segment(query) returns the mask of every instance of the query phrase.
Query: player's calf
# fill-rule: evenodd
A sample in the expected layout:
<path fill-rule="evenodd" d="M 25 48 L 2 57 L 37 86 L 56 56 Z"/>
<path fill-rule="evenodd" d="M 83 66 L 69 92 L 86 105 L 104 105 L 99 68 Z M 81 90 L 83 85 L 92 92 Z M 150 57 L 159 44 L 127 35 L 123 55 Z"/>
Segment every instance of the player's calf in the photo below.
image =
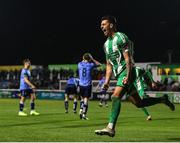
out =
<path fill-rule="evenodd" d="M 68 113 L 69 102 L 66 100 L 64 102 L 65 109 L 65 113 Z"/>
<path fill-rule="evenodd" d="M 83 110 L 81 109 L 80 108 L 79 115 L 80 119 L 82 119 Z"/>

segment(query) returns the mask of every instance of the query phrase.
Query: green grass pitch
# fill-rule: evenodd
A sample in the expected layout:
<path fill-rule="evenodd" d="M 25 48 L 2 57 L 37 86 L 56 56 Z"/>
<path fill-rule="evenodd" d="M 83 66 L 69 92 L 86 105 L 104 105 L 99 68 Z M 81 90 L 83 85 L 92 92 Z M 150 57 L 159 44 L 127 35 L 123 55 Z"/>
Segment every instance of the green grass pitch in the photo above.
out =
<path fill-rule="evenodd" d="M 80 120 L 79 115 L 72 112 L 72 101 L 70 102 L 70 106 L 69 113 L 65 115 L 64 108 L 64 102 L 56 100 L 37 100 L 36 103 L 37 110 L 42 115 L 38 116 L 18 117 L 17 115 L 19 107 L 19 99 L 0 99 L 0 141 L 5 141 L 17 142 L 21 141 L 44 142 L 76 142 L 113 142 L 140 141 L 147 142 L 145 141 L 176 142 L 180 141 L 180 104 L 176 104 L 176 111 L 173 112 L 169 110 L 169 108 L 162 104 L 156 105 L 148 108 L 148 109 L 152 116 L 153 120 L 151 121 L 146 121 L 146 118 L 143 112 L 130 103 L 128 102 L 122 102 L 121 114 L 119 116 L 116 128 L 116 133 L 115 137 L 101 136 L 95 135 L 94 130 L 103 128 L 107 125 L 108 118 L 110 111 L 110 106 L 108 108 L 104 107 L 99 107 L 97 101 L 90 101 L 89 106 L 88 116 L 90 120 Z M 29 113 L 29 101 L 27 100 L 25 105 L 27 113 Z M 110 101 L 109 105 L 111 105 Z M 78 105 L 79 108 L 79 102 Z"/>

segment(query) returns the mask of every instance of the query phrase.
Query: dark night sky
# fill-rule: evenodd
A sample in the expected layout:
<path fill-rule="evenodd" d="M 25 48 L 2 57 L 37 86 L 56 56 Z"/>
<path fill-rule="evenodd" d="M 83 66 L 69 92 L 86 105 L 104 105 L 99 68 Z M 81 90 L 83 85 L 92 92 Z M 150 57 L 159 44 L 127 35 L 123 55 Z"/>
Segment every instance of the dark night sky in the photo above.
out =
<path fill-rule="evenodd" d="M 0 46 L 1 50 L 0 63 L 1 65 L 12 64 L 21 64 L 21 59 L 28 57 L 31 59 L 33 64 L 55 64 L 76 63 L 81 60 L 81 57 L 84 52 L 89 52 L 97 59 L 103 63 L 105 60 L 103 50 L 102 48 L 105 38 L 100 30 L 100 20 L 103 15 L 111 14 L 117 17 L 119 31 L 126 33 L 130 39 L 134 41 L 135 47 L 135 62 L 161 62 L 165 63 L 168 61 L 167 54 L 167 49 L 173 49 L 173 56 L 172 61 L 175 63 L 180 63 L 180 0 L 106 0 L 93 2 L 85 0 L 83 1 L 78 0 L 74 1 L 58 1 L 50 0 L 46 1 L 34 0 L 0 0 Z"/>

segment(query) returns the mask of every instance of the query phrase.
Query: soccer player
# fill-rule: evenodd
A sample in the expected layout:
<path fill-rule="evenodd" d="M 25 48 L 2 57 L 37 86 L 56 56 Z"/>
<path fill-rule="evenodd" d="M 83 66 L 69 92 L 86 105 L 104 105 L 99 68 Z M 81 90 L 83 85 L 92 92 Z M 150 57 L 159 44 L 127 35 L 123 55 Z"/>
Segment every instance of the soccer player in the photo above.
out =
<path fill-rule="evenodd" d="M 76 78 L 72 75 L 71 75 L 68 80 L 67 83 L 65 90 L 65 103 L 64 101 L 65 105 L 65 113 L 68 113 L 68 108 L 69 104 L 68 99 L 69 101 L 69 96 L 72 95 L 73 97 L 74 103 L 73 108 L 73 112 L 76 113 L 77 113 L 76 108 L 77 110 L 77 88 L 79 84 L 79 79 Z"/>
<path fill-rule="evenodd" d="M 107 39 L 104 45 L 104 49 L 106 56 L 107 63 L 106 68 L 106 79 L 104 85 L 104 89 L 108 89 L 111 76 L 113 71 L 115 76 L 117 79 L 117 83 L 115 89 L 111 98 L 112 100 L 112 104 L 111 111 L 109 119 L 109 122 L 106 128 L 99 130 L 95 130 L 96 135 L 107 135 L 113 137 L 115 134 L 115 130 L 116 122 L 118 118 L 120 112 L 121 106 L 121 99 L 126 92 L 129 95 L 128 98 L 131 102 L 139 108 L 143 108 L 142 107 L 154 105 L 158 103 L 163 103 L 166 105 L 173 111 L 175 110 L 175 106 L 170 102 L 167 95 L 157 98 L 150 97 L 141 99 L 134 85 L 137 77 L 136 76 L 135 69 L 133 66 L 132 58 L 133 59 L 129 46 L 130 46 L 130 42 L 127 36 L 123 33 L 117 31 L 117 23 L 115 17 L 111 16 L 104 16 L 101 20 L 101 28 L 104 34 L 107 38 Z"/>
<path fill-rule="evenodd" d="M 24 104 L 26 97 L 30 96 L 30 104 L 31 108 L 30 115 L 39 115 L 39 113 L 35 111 L 35 101 L 34 103 L 36 96 L 34 91 L 36 87 L 32 84 L 30 80 L 31 74 L 29 68 L 30 70 L 31 63 L 29 59 L 24 59 L 23 61 L 24 67 L 21 71 L 20 80 L 20 92 L 21 94 L 19 107 L 19 111 L 18 115 L 21 116 L 27 116 L 27 112 L 26 114 L 23 110 L 24 106 Z"/>
<path fill-rule="evenodd" d="M 108 106 L 106 96 L 106 90 L 102 90 L 104 89 L 102 88 L 104 84 L 105 80 L 105 76 L 103 76 L 99 81 L 97 87 L 96 86 L 96 91 L 100 90 L 100 96 L 101 94 L 99 105 L 101 108 L 103 105 L 103 101 L 105 105 L 107 108 Z"/>
<path fill-rule="evenodd" d="M 147 95 L 146 95 L 145 91 L 147 87 L 147 86 L 151 86 L 149 82 L 153 83 L 152 84 L 153 86 L 155 82 L 153 80 L 151 75 L 147 70 L 146 72 L 142 69 L 139 67 L 135 67 L 136 75 L 137 78 L 134 85 L 136 89 L 137 90 L 140 97 L 141 98 L 145 98 L 149 96 Z M 133 57 L 134 53 L 133 45 L 132 47 L 130 43 L 129 47 L 129 51 L 131 56 L 131 61 L 134 66 L 135 64 L 135 62 Z M 148 121 L 152 120 L 152 118 L 148 111 L 144 106 L 143 108 L 141 108 L 143 112 L 144 112 L 147 117 L 146 120 Z M 130 42 L 131 44 L 131 41 Z"/>
<path fill-rule="evenodd" d="M 148 70 L 144 71 L 146 70 L 139 68 L 141 67 L 135 67 L 136 75 L 137 79 L 135 80 L 135 84 L 134 84 L 141 99 L 146 98 L 149 96 L 145 93 L 145 89 L 146 90 L 148 86 L 154 87 L 155 85 L 155 83 L 149 71 Z M 146 120 L 148 121 L 152 120 L 152 118 L 150 114 L 146 108 L 144 107 L 142 108 L 141 108 L 143 112 L 144 112 L 147 117 Z"/>
<path fill-rule="evenodd" d="M 90 53 L 86 53 L 83 55 L 83 59 L 82 61 L 78 63 L 79 79 L 80 93 L 81 99 L 82 97 L 80 112 L 80 119 L 83 119 L 88 120 L 87 114 L 88 106 L 88 100 L 91 95 L 92 87 L 92 77 L 91 73 L 93 69 L 93 68 L 97 67 L 101 65 L 101 63 L 96 60 L 92 57 Z"/>

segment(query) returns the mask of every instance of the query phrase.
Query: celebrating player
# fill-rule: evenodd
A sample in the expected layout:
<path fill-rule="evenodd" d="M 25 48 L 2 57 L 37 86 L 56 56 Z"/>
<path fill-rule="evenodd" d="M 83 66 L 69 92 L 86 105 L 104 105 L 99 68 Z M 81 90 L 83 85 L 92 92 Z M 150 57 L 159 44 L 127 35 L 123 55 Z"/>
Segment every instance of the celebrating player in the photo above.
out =
<path fill-rule="evenodd" d="M 86 53 L 83 55 L 83 59 L 82 61 L 78 63 L 79 78 L 80 94 L 81 98 L 83 99 L 83 104 L 82 101 L 80 106 L 83 107 L 80 110 L 80 119 L 83 119 L 88 120 L 87 114 L 88 106 L 88 100 L 91 95 L 92 87 L 92 79 L 91 72 L 93 69 L 94 68 L 101 65 L 101 63 L 94 59 L 91 55 L 92 54 Z"/>
<path fill-rule="evenodd" d="M 106 56 L 107 61 L 106 70 L 106 78 L 105 82 L 104 87 L 106 90 L 108 88 L 111 76 L 113 71 L 117 79 L 117 84 L 113 93 L 112 98 L 112 103 L 111 112 L 109 120 L 109 122 L 106 128 L 99 130 L 95 130 L 96 135 L 108 135 L 112 137 L 115 135 L 115 130 L 116 122 L 118 118 L 120 112 L 121 106 L 121 99 L 126 92 L 129 95 L 128 98 L 131 102 L 139 108 L 145 107 L 146 106 L 150 106 L 159 103 L 163 103 L 168 106 L 171 110 L 175 110 L 175 106 L 170 102 L 167 95 L 158 98 L 154 98 L 150 97 L 141 99 L 134 84 L 136 84 L 135 82 L 137 78 L 136 76 L 135 69 L 133 66 L 132 55 L 129 46 L 130 46 L 130 42 L 127 36 L 123 33 L 117 31 L 117 25 L 115 17 L 111 16 L 104 16 L 101 21 L 101 28 L 104 34 L 107 38 L 107 39 L 104 45 L 104 49 Z"/>
<path fill-rule="evenodd" d="M 24 105 L 25 100 L 27 96 L 30 96 L 30 102 L 31 108 L 30 115 L 39 115 L 39 113 L 35 111 L 35 94 L 34 90 L 36 87 L 32 84 L 30 80 L 31 74 L 29 69 L 31 65 L 31 63 L 29 59 L 26 59 L 23 61 L 24 67 L 21 71 L 20 80 L 20 92 L 21 94 L 19 107 L 19 111 L 18 115 L 21 116 L 28 116 L 26 115 L 28 114 L 23 111 Z"/>

